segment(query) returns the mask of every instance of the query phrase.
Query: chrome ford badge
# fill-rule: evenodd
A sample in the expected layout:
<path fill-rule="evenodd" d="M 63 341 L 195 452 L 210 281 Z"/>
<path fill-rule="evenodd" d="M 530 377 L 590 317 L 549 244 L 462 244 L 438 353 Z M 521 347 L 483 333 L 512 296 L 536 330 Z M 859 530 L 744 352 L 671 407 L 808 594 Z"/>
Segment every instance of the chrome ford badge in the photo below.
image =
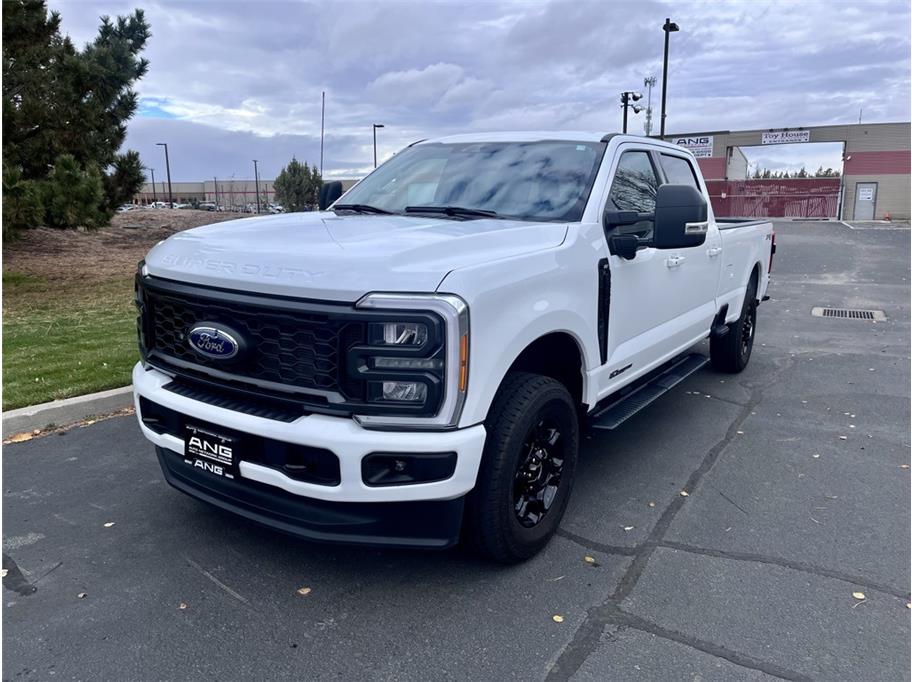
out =
<path fill-rule="evenodd" d="M 188 333 L 186 338 L 191 348 L 201 355 L 208 358 L 225 360 L 233 358 L 237 355 L 241 347 L 239 339 L 226 329 L 205 325 L 201 325 L 192 328 Z"/>

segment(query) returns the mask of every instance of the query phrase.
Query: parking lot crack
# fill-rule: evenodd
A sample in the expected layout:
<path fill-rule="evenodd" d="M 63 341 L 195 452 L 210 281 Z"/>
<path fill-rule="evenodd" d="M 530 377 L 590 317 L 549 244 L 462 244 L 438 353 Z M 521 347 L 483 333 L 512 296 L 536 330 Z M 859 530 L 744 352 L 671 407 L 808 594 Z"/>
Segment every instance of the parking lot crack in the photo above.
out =
<path fill-rule="evenodd" d="M 805 677 L 772 664 L 726 650 L 719 645 L 688 638 L 684 635 L 664 630 L 660 627 L 621 611 L 620 605 L 633 591 L 658 546 L 665 546 L 664 538 L 676 516 L 690 496 L 680 495 L 668 505 L 644 542 L 627 555 L 634 557 L 628 568 L 622 575 L 614 592 L 603 602 L 590 608 L 581 626 L 548 670 L 547 679 L 568 680 L 598 647 L 606 625 L 623 617 L 628 624 L 638 623 L 643 630 L 678 641 L 692 641 L 695 648 L 747 667 L 757 669 L 779 677 L 798 680 Z M 791 357 L 776 362 L 776 371 L 770 373 L 762 383 L 744 382 L 740 383 L 748 392 L 749 398 L 731 421 L 722 438 L 707 451 L 700 463 L 687 479 L 683 490 L 692 493 L 715 464 L 721 454 L 737 436 L 737 432 L 762 400 L 762 389 L 778 381 L 779 376 L 793 365 Z M 563 536 L 595 549 L 596 544 L 566 531 L 560 531 Z"/>
<path fill-rule="evenodd" d="M 837 579 L 856 586 L 883 593 L 907 601 L 911 594 L 886 585 L 880 584 L 862 576 L 853 575 L 811 564 L 757 554 L 704 548 L 673 541 L 662 541 L 659 546 L 709 557 L 773 565 L 822 577 Z"/>
<path fill-rule="evenodd" d="M 605 544 L 589 539 L 559 527 L 557 535 L 588 549 L 610 555 L 633 556 L 638 553 L 640 547 L 634 546 L 622 546 Z"/>
<path fill-rule="evenodd" d="M 190 558 L 185 556 L 185 560 L 205 577 L 211 581 L 223 591 L 247 607 L 253 609 L 249 600 L 218 579 L 207 570 Z"/>

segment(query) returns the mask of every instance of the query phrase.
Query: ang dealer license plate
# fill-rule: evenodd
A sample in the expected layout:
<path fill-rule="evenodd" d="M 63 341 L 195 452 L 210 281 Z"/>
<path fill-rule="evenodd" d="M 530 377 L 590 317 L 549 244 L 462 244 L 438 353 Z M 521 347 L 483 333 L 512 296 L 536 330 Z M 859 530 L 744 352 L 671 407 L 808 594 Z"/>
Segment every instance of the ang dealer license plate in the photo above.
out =
<path fill-rule="evenodd" d="M 187 424 L 185 428 L 184 441 L 184 458 L 186 463 L 209 473 L 233 479 L 237 476 L 238 464 L 236 450 L 237 440 L 232 437 L 217 433 L 206 428 Z"/>

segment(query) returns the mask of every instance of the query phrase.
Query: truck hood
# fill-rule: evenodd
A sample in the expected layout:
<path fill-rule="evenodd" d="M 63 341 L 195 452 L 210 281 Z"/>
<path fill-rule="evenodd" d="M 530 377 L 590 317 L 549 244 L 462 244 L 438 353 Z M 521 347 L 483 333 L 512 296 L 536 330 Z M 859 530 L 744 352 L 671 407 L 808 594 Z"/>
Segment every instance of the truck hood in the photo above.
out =
<path fill-rule="evenodd" d="M 451 270 L 555 247 L 562 243 L 567 233 L 567 224 L 527 222 L 490 219 L 456 220 L 394 215 L 337 215 L 331 212 L 285 214 L 228 221 L 181 232 L 156 245 L 145 258 L 150 275 L 176 280 L 231 289 L 308 298 L 353 302 L 368 292 L 433 292 Z"/>

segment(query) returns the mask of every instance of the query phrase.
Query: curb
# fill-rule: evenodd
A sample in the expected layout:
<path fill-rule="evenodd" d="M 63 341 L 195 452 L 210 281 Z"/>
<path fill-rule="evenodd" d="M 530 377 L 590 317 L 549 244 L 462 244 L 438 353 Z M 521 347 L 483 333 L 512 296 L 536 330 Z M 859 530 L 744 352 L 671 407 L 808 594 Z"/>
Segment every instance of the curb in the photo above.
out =
<path fill-rule="evenodd" d="M 117 411 L 133 405 L 132 385 L 76 397 L 15 409 L 2 413 L 2 438 L 6 439 L 14 434 L 43 428 L 50 424 L 54 424 L 60 426 L 83 420 L 89 417 Z"/>

